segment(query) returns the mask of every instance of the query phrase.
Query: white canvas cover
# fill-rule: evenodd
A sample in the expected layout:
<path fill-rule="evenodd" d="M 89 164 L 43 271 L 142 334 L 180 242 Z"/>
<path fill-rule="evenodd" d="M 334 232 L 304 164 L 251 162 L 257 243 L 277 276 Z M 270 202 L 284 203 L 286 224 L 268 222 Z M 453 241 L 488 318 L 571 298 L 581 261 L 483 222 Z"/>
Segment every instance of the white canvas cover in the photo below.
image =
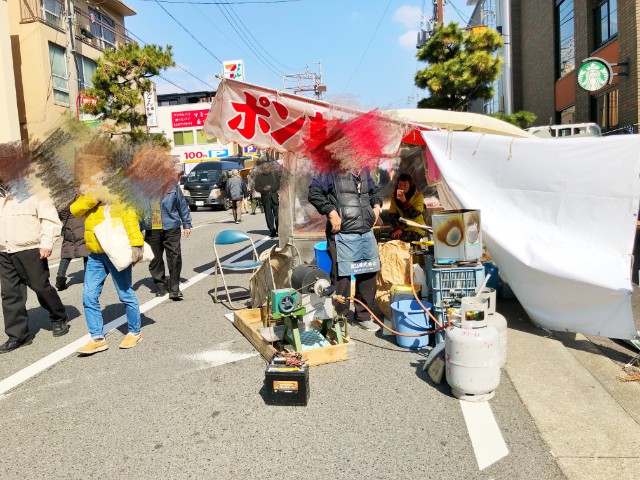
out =
<path fill-rule="evenodd" d="M 458 132 L 433 132 L 422 132 L 446 183 L 462 208 L 481 209 L 484 242 L 521 304 L 534 322 L 547 329 L 630 339 L 637 334 L 631 310 L 630 268 L 640 193 L 640 135 L 563 139 L 529 139 Z"/>

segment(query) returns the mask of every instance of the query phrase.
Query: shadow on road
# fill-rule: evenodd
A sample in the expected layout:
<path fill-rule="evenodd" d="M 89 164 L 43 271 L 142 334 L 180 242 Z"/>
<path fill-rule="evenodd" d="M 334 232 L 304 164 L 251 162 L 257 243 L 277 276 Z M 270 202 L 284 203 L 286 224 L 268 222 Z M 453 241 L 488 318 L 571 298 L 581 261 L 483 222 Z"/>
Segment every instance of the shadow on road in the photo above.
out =
<path fill-rule="evenodd" d="M 35 338 L 41 329 L 51 332 L 52 326 L 51 322 L 49 318 L 49 314 L 42 306 L 28 310 L 29 324 L 29 331 L 32 337 Z M 64 305 L 70 322 L 75 319 L 81 316 L 81 312 L 75 307 L 71 305 Z"/>

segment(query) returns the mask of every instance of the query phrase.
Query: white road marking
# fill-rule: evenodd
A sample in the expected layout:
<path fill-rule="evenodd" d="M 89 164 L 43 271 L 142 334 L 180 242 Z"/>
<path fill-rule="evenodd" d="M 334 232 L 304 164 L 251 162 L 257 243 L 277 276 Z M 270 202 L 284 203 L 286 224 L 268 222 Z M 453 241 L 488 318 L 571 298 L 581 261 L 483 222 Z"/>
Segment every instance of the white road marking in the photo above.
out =
<path fill-rule="evenodd" d="M 13 374 L 0 382 L 0 397 L 10 390 L 71 355 L 79 348 L 89 341 L 91 335 L 87 334 L 80 338 Z M 194 276 L 180 285 L 182 291 L 197 283 L 213 273 L 216 267 L 211 267 L 205 271 Z M 123 325 L 127 322 L 126 315 L 122 315 L 105 325 L 104 330 L 106 334 Z M 140 306 L 140 312 L 143 313 L 155 307 L 168 299 L 168 296 L 155 298 L 146 302 Z M 231 257 L 227 260 L 232 262 L 252 251 L 251 245 Z M 269 237 L 265 237 L 255 242 L 256 248 L 269 240 Z"/>
<path fill-rule="evenodd" d="M 70 263 L 74 263 L 75 262 L 80 261 L 83 259 L 81 258 L 74 258 L 76 259 L 71 259 Z M 59 263 L 51 265 L 49 265 L 49 269 L 57 268 L 59 265 Z"/>
<path fill-rule="evenodd" d="M 460 400 L 461 407 L 478 465 L 480 471 L 508 455 L 509 451 L 504 440 L 488 402 L 471 402 Z"/>

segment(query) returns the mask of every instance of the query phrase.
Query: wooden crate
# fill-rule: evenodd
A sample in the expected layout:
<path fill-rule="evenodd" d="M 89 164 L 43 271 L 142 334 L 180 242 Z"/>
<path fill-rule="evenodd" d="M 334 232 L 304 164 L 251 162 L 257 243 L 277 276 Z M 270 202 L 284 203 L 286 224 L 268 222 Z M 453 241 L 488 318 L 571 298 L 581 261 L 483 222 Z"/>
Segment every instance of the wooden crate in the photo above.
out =
<path fill-rule="evenodd" d="M 258 331 L 263 326 L 260 313 L 260 309 L 245 309 L 235 311 L 234 320 L 234 325 L 250 342 L 267 361 L 270 361 L 277 351 L 271 344 L 265 341 Z M 304 360 L 309 366 L 313 366 L 347 360 L 349 355 L 349 351 L 353 348 L 354 343 L 347 337 L 344 344 L 339 345 L 337 344 L 301 352 Z"/>

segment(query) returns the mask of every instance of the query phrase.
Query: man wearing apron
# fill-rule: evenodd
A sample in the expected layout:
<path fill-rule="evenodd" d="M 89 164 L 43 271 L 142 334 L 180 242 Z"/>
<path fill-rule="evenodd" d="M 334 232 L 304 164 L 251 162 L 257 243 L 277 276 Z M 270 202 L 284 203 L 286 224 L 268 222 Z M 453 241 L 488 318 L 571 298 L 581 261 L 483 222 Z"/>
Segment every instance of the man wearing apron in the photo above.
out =
<path fill-rule="evenodd" d="M 326 232 L 328 252 L 332 262 L 331 278 L 337 294 L 346 297 L 350 297 L 351 275 L 356 277 L 356 290 L 355 297 L 371 308 L 375 304 L 376 274 L 380 267 L 378 249 L 372 228 L 379 218 L 382 202 L 378 187 L 367 170 L 349 172 L 345 174 L 320 174 L 313 178 L 309 188 L 308 200 L 320 214 L 327 216 Z M 355 303 L 355 315 L 351 317 L 348 304 L 334 302 L 337 314 L 353 318 L 356 325 L 371 331 L 376 331 L 380 328 L 371 320 L 370 315 L 360 304 Z"/>

